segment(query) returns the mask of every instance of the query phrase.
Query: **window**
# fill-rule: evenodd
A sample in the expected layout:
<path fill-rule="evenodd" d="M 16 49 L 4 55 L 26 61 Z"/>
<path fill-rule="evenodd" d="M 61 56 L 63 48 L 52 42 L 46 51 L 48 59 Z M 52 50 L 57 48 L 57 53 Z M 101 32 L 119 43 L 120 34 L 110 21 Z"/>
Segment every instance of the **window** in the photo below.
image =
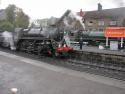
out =
<path fill-rule="evenodd" d="M 110 25 L 112 26 L 117 25 L 117 21 L 110 21 Z"/>
<path fill-rule="evenodd" d="M 98 21 L 98 25 L 100 26 L 104 26 L 104 21 Z"/>
<path fill-rule="evenodd" d="M 99 32 L 103 31 L 103 28 L 99 28 L 98 31 L 101 31 Z"/>
<path fill-rule="evenodd" d="M 89 31 L 92 31 L 92 28 L 89 28 Z"/>
<path fill-rule="evenodd" d="M 100 26 L 98 29 L 98 31 L 103 31 L 104 29 L 104 27 Z"/>
<path fill-rule="evenodd" d="M 92 26 L 93 24 L 92 20 L 91 22 L 90 20 L 87 24 L 89 25 L 87 26 Z"/>

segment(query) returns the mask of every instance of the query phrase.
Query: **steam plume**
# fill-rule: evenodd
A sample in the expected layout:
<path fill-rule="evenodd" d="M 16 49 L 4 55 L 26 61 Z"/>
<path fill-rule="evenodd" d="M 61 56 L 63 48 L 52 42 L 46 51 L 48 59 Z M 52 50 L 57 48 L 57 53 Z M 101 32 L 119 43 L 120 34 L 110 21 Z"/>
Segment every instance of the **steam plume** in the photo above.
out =
<path fill-rule="evenodd" d="M 124 0 L 113 0 L 113 1 L 118 7 L 122 7 L 125 6 L 125 4 Z"/>

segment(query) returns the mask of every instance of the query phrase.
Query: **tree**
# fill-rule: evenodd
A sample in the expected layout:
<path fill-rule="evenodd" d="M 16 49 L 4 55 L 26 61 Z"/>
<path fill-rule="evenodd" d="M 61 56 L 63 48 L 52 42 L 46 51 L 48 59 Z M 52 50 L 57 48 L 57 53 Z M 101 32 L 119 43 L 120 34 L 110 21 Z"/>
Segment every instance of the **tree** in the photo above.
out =
<path fill-rule="evenodd" d="M 28 15 L 24 14 L 25 13 L 21 10 L 23 9 L 19 9 L 17 13 L 17 15 L 15 19 L 15 26 L 18 27 L 27 28 L 29 25 L 29 19 Z"/>
<path fill-rule="evenodd" d="M 7 21 L 1 21 L 0 24 L 0 30 L 5 31 L 12 31 L 14 26 L 12 26 L 14 25 Z"/>
<path fill-rule="evenodd" d="M 7 17 L 7 21 L 10 22 L 16 29 L 16 27 L 27 28 L 29 24 L 29 19 L 28 15 L 25 14 L 22 9 L 17 7 L 14 5 L 10 5 L 5 9 L 6 11 Z"/>
<path fill-rule="evenodd" d="M 11 23 L 12 24 L 14 24 L 15 20 L 15 18 L 16 12 L 15 14 L 16 10 L 16 6 L 14 5 L 10 5 L 5 9 L 7 16 L 7 21 Z"/>

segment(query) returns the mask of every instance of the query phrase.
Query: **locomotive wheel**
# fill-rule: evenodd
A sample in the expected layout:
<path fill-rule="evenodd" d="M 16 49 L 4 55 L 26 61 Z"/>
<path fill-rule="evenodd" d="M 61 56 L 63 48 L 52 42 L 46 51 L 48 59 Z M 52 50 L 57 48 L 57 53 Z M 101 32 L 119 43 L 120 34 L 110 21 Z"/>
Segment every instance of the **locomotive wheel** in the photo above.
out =
<path fill-rule="evenodd" d="M 20 41 L 20 43 L 19 43 L 17 48 L 18 48 L 19 51 L 26 51 L 26 47 L 28 43 L 26 42 L 28 41 L 22 40 L 24 41 Z"/>
<path fill-rule="evenodd" d="M 37 54 L 38 56 L 42 56 L 43 55 L 42 52 L 43 47 L 41 46 L 37 46 Z"/>
<path fill-rule="evenodd" d="M 24 42 L 22 40 L 17 46 L 17 50 L 22 51 L 24 50 Z"/>

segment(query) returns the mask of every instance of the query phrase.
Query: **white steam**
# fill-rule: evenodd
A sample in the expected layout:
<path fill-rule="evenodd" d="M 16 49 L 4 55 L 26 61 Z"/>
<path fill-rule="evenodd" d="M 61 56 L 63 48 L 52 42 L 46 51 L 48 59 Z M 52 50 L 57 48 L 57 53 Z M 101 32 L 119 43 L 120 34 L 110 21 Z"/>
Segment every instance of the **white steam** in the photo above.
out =
<path fill-rule="evenodd" d="M 77 15 L 77 14 L 78 13 L 74 12 L 71 11 L 69 15 L 70 17 L 74 18 L 78 21 L 79 21 L 83 28 L 84 30 L 85 28 L 85 26 L 83 22 L 82 21 L 82 17 Z"/>
<path fill-rule="evenodd" d="M 67 20 L 67 17 L 65 17 L 63 21 L 66 26 L 69 26 L 69 24 Z"/>
<path fill-rule="evenodd" d="M 114 4 L 115 3 L 118 7 L 124 7 L 125 5 L 125 4 L 124 0 L 112 0 Z"/>
<path fill-rule="evenodd" d="M 3 38 L 4 38 L 3 42 L 3 46 L 8 47 L 10 47 L 11 50 L 15 50 L 15 48 L 13 38 L 12 33 L 7 31 L 4 31 L 2 34 Z"/>
<path fill-rule="evenodd" d="M 73 30 L 71 29 L 75 30 L 73 29 L 75 25 L 75 22 L 79 21 L 80 25 L 81 25 L 82 29 L 85 29 L 85 25 L 84 25 L 82 17 L 76 14 L 78 13 L 71 11 L 68 15 L 64 17 L 63 22 L 65 25 L 65 33 L 66 33 L 65 35 L 64 33 L 64 39 L 66 43 L 67 46 L 71 46 L 71 44 L 69 43 L 71 43 L 68 33 L 67 33 L 66 32 L 69 30 Z M 76 30 L 76 32 L 77 32 L 77 31 Z"/>
<path fill-rule="evenodd" d="M 65 25 L 65 30 L 69 29 L 70 31 L 74 26 L 76 21 L 79 21 L 83 29 L 85 29 L 85 25 L 84 25 L 82 17 L 76 14 L 78 13 L 71 11 L 68 15 L 64 17 L 63 21 Z"/>

